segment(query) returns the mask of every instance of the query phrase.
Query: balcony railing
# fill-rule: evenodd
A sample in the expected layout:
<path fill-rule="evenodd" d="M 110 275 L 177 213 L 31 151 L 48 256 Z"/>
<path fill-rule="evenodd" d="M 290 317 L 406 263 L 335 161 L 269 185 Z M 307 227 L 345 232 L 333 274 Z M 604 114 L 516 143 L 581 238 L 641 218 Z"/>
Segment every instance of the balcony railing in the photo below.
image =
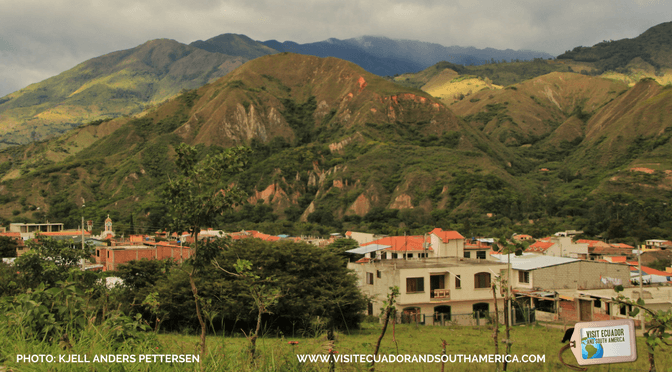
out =
<path fill-rule="evenodd" d="M 448 289 L 435 289 L 431 290 L 431 299 L 434 300 L 449 300 L 450 298 L 450 290 Z"/>

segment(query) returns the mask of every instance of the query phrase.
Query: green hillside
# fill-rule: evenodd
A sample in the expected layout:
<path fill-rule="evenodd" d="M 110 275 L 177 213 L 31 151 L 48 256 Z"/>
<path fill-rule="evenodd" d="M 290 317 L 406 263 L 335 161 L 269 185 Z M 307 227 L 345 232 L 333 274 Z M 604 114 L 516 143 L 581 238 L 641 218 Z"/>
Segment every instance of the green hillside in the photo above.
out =
<path fill-rule="evenodd" d="M 657 74 L 663 74 L 663 69 L 672 68 L 672 26 L 672 22 L 667 22 L 653 27 L 637 37 L 632 39 L 612 40 L 606 40 L 591 47 L 580 46 L 557 57 L 560 60 L 570 60 L 578 62 L 587 62 L 593 64 L 597 69 L 596 73 L 614 70 L 626 71 L 632 67 L 642 62 L 654 68 Z"/>
<path fill-rule="evenodd" d="M 248 204 L 221 217 L 218 225 L 227 229 L 256 228 L 268 233 L 323 234 L 342 229 L 376 231 L 386 233 L 422 233 L 432 226 L 456 229 L 466 234 L 496 235 L 514 231 L 542 235 L 561 229 L 576 228 L 615 239 L 671 236 L 672 213 L 664 202 L 672 196 L 672 165 L 666 154 L 670 152 L 669 90 L 649 79 L 631 88 L 620 82 L 569 73 L 553 73 L 502 89 L 475 93 L 471 98 L 448 106 L 424 92 L 392 83 L 343 60 L 280 53 L 254 59 L 218 80 L 170 100 L 136 117 L 94 122 L 67 133 L 62 138 L 1 150 L 0 216 L 8 220 L 47 220 L 76 225 L 82 216 L 100 222 L 109 213 L 122 231 L 148 231 L 165 227 L 165 208 L 161 202 L 161 191 L 173 169 L 174 148 L 183 141 L 198 146 L 202 154 L 215 153 L 230 145 L 243 144 L 252 148 L 249 164 L 241 174 L 222 180 L 222 184 L 238 183 L 249 195 Z"/>
<path fill-rule="evenodd" d="M 214 53 L 226 54 L 232 56 L 240 56 L 248 60 L 249 60 L 270 54 L 279 53 L 275 50 L 255 41 L 244 35 L 234 34 L 222 34 L 204 41 L 199 40 L 192 43 L 189 45 L 195 47 Z"/>
<path fill-rule="evenodd" d="M 10 145 L 27 143 L 53 136 L 90 121 L 136 114 L 177 94 L 184 89 L 194 89 L 226 74 L 250 59 L 255 58 L 262 53 L 273 53 L 269 48 L 248 39 L 236 37 L 230 42 L 236 47 L 228 54 L 222 54 L 226 49 L 226 43 L 220 43 L 217 53 L 166 39 L 153 40 L 132 49 L 115 52 L 87 61 L 58 75 L 8 95 L 0 99 L 0 148 Z"/>

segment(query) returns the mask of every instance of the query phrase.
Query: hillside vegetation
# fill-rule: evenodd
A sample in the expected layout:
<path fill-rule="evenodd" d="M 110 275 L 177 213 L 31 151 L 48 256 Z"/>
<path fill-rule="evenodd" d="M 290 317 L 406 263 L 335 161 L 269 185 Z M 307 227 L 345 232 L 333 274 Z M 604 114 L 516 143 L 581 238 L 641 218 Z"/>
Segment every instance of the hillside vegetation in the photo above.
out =
<path fill-rule="evenodd" d="M 229 74 L 198 89 L 189 91 L 137 117 L 94 122 L 55 140 L 0 151 L 3 205 L 0 213 L 6 220 L 61 220 L 73 225 L 81 218 L 80 205 L 86 204 L 85 214 L 99 220 L 109 212 L 123 229 L 148 231 L 165 227 L 165 207 L 158 202 L 165 180 L 175 171 L 170 166 L 175 146 L 181 142 L 201 146 L 205 153 L 217 153 L 227 146 L 242 144 L 252 149 L 248 165 L 240 175 L 221 182 L 239 184 L 248 194 L 248 204 L 221 217 L 218 223 L 227 229 L 256 228 L 271 234 L 323 234 L 344 229 L 390 233 L 426 233 L 432 226 L 458 230 L 468 235 L 523 232 L 538 236 L 564 229 L 583 229 L 587 234 L 634 243 L 650 237 L 672 237 L 672 214 L 667 201 L 672 195 L 671 130 L 670 89 L 649 78 L 631 86 L 624 81 L 570 72 L 569 66 L 557 61 L 508 62 L 479 66 L 436 65 L 408 79 L 430 93 L 375 76 L 344 60 L 279 53 L 252 60 Z M 518 83 L 498 86 L 496 79 L 522 79 Z M 488 75 L 472 74 L 476 67 Z"/>
<path fill-rule="evenodd" d="M 579 62 L 586 62 L 594 65 L 596 74 L 608 71 L 625 72 L 637 67 L 641 67 L 642 62 L 655 70 L 656 75 L 664 75 L 664 69 L 672 68 L 672 61 L 669 57 L 672 53 L 672 22 L 667 22 L 653 27 L 637 37 L 632 39 L 612 40 L 606 40 L 591 47 L 579 46 L 556 57 L 561 60 L 569 60 Z"/>
<path fill-rule="evenodd" d="M 201 42 L 200 46 L 217 45 L 217 50 L 213 52 L 167 39 L 153 40 L 132 49 L 115 52 L 89 60 L 63 73 L 10 94 L 0 99 L 0 148 L 18 144 L 23 144 L 51 137 L 90 121 L 136 114 L 178 94 L 182 90 L 196 88 L 225 75 L 248 60 L 264 53 L 268 54 L 274 51 L 248 39 L 231 38 Z M 233 45 L 230 55 L 221 53 L 227 50 L 227 45 Z"/>

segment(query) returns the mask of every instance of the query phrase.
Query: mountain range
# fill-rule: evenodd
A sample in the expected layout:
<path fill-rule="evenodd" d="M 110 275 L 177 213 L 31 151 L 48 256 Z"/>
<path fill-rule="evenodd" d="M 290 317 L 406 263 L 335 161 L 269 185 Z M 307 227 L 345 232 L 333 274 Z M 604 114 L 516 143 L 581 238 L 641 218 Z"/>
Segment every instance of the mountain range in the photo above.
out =
<path fill-rule="evenodd" d="M 91 122 L 52 140 L 11 147 L 0 152 L 0 199 L 0 215 L 7 219 L 59 220 L 74 225 L 84 212 L 87 219 L 102 220 L 108 212 L 128 228 L 130 218 L 146 231 L 165 226 L 166 209 L 161 202 L 161 189 L 173 171 L 174 148 L 181 142 L 197 145 L 203 154 L 219 152 L 224 147 L 243 143 L 253 149 L 245 171 L 222 182 L 239 184 L 249 195 L 248 204 L 220 218 L 220 224 L 237 228 L 259 226 L 266 232 L 314 233 L 319 226 L 396 233 L 396 229 L 416 233 L 431 225 L 473 233 L 517 231 L 540 235 L 557 228 L 581 228 L 592 234 L 614 238 L 672 235 L 672 209 L 666 203 L 672 195 L 672 88 L 661 83 L 670 73 L 662 63 L 658 71 L 637 70 L 636 56 L 619 72 L 605 71 L 599 76 L 590 72 L 600 68 L 596 63 L 569 59 L 501 62 L 471 67 L 442 62 L 417 73 L 384 78 L 344 60 L 283 52 L 260 56 L 197 89 L 185 91 L 134 116 Z M 222 41 L 196 42 L 216 51 Z M 248 53 L 265 53 L 267 45 L 254 46 Z M 604 78 L 617 73 L 627 78 Z"/>
<path fill-rule="evenodd" d="M 182 90 L 196 88 L 225 75 L 245 62 L 261 56 L 286 51 L 323 57 L 336 57 L 356 63 L 370 72 L 383 76 L 419 71 L 443 59 L 448 59 L 457 63 L 482 64 L 488 57 L 497 59 L 507 57 L 525 59 L 547 54 L 530 52 L 500 51 L 493 49 L 479 50 L 475 48 L 444 47 L 440 45 L 406 40 L 398 41 L 380 37 L 367 37 L 345 40 L 330 39 L 323 42 L 304 44 L 255 41 L 244 35 L 223 34 L 204 41 L 199 40 L 187 45 L 168 39 L 153 40 L 132 49 L 115 52 L 87 61 L 56 76 L 0 98 L 0 148 L 29 142 L 51 137 L 87 122 L 126 115 L 134 115 L 177 94 Z M 467 51 L 473 55 L 455 54 L 456 48 Z"/>

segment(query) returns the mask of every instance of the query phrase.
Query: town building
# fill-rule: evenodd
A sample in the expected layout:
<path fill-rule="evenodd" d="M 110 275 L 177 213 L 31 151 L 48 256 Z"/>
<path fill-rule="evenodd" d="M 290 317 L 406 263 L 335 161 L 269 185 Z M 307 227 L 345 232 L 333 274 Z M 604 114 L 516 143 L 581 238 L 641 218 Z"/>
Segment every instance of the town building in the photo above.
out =
<path fill-rule="evenodd" d="M 368 309 L 368 315 L 379 316 L 390 287 L 398 287 L 400 292 L 394 304 L 402 321 L 415 321 L 426 324 L 438 324 L 449 321 L 460 324 L 473 324 L 478 320 L 484 321 L 495 309 L 491 283 L 506 268 L 506 264 L 476 259 L 466 259 L 458 257 L 442 258 L 410 259 L 367 259 L 348 264 L 348 268 L 356 273 L 360 290 L 372 300 Z M 503 311 L 503 300 L 498 296 L 498 309 Z"/>
<path fill-rule="evenodd" d="M 18 232 L 24 240 L 33 239 L 36 233 L 59 232 L 64 230 L 64 223 L 51 223 L 47 222 L 42 224 L 36 223 L 10 223 L 9 232 Z"/>
<path fill-rule="evenodd" d="M 512 273 L 512 278 L 510 282 L 513 288 L 531 290 L 579 289 L 612 288 L 616 285 L 630 286 L 630 267 L 626 264 L 599 262 L 562 257 L 547 256 L 528 253 L 524 253 L 522 256 L 497 254 L 493 254 L 492 258 L 501 263 L 511 263 Z"/>
<path fill-rule="evenodd" d="M 588 259 L 589 253 L 588 244 L 577 241 L 578 242 L 573 242 L 571 237 L 567 236 L 553 236 L 551 237 L 543 238 L 530 245 L 527 249 L 526 252 L 556 257 L 565 257 L 583 259 Z"/>
<path fill-rule="evenodd" d="M 467 239 L 464 244 L 463 255 L 464 259 L 465 258 L 490 259 L 490 256 L 494 242 L 494 239 L 482 238 L 476 239 Z"/>
<path fill-rule="evenodd" d="M 103 240 L 114 238 L 116 235 L 112 227 L 112 220 L 108 214 L 107 218 L 104 222 L 104 231 L 100 234 L 99 238 Z"/>
<path fill-rule="evenodd" d="M 141 245 L 112 246 L 96 248 L 95 259 L 97 264 L 103 265 L 103 271 L 113 271 L 118 269 L 119 265 L 127 263 L 131 261 L 144 259 L 155 260 L 170 259 L 179 263 L 191 257 L 193 253 L 192 248 L 172 242 L 152 242 Z"/>

